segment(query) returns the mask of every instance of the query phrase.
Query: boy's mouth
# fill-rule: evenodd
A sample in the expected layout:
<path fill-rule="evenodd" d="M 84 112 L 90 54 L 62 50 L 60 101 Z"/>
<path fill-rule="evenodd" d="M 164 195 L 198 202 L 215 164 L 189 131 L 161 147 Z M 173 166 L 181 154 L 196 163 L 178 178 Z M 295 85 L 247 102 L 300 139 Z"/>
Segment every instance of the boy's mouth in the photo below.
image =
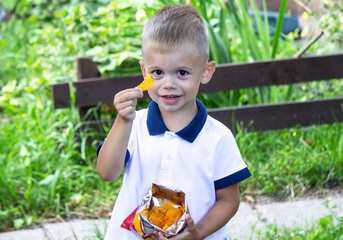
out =
<path fill-rule="evenodd" d="M 161 96 L 165 104 L 173 104 L 177 103 L 180 98 L 180 96 L 176 95 L 165 95 Z"/>
<path fill-rule="evenodd" d="M 179 98 L 179 96 L 173 95 L 166 95 L 161 97 L 165 98 L 167 100 L 173 100 Z"/>

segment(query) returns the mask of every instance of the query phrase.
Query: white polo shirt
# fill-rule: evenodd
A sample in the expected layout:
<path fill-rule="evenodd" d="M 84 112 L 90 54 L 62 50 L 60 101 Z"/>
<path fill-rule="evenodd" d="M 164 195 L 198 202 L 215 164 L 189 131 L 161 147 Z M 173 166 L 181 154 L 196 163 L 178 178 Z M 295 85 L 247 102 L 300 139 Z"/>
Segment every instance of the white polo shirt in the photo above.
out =
<path fill-rule="evenodd" d="M 155 102 L 151 101 L 149 108 L 137 111 L 129 141 L 126 159 L 126 166 L 122 186 L 114 207 L 106 235 L 104 240 L 113 240 L 122 239 L 127 240 L 142 239 L 131 232 L 120 227 L 123 221 L 139 204 L 153 183 L 182 190 L 186 195 L 186 199 L 190 214 L 196 224 L 215 203 L 215 191 L 241 181 L 252 175 L 242 159 L 235 140 L 230 130 L 224 125 L 207 114 L 205 106 L 197 99 L 198 113 L 190 124 L 179 132 L 170 132 L 163 122 L 158 106 Z M 224 227 L 205 239 L 225 240 L 226 230 Z"/>

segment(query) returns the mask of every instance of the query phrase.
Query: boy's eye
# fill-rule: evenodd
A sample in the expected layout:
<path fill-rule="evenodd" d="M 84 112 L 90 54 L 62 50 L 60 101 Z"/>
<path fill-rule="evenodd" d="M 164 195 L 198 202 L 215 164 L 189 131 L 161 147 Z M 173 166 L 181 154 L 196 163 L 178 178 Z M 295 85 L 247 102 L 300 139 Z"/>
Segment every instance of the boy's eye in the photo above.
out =
<path fill-rule="evenodd" d="M 151 73 L 154 75 L 159 76 L 163 74 L 164 73 L 160 70 L 155 70 Z"/>
<path fill-rule="evenodd" d="M 178 73 L 178 75 L 183 76 L 185 76 L 189 73 L 187 71 L 183 70 L 179 70 Z"/>

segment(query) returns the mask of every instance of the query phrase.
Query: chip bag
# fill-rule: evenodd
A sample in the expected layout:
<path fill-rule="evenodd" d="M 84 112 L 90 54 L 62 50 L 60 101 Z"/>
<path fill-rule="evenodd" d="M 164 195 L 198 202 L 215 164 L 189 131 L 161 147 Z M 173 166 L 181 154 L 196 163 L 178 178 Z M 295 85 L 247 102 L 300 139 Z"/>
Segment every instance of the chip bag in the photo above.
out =
<path fill-rule="evenodd" d="M 134 232 L 136 235 L 140 236 L 144 239 L 152 239 L 150 237 L 155 229 L 163 233 L 167 237 L 173 236 L 180 232 L 184 228 L 186 223 L 185 220 L 186 211 L 185 194 L 181 191 L 154 184 L 152 186 L 137 208 L 123 221 L 121 227 Z"/>

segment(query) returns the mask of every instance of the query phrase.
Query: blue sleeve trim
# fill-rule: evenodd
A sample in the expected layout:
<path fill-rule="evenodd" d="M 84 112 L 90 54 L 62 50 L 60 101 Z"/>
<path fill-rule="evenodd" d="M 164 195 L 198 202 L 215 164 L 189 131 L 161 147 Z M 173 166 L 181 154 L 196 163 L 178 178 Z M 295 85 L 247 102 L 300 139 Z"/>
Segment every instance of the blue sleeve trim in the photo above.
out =
<path fill-rule="evenodd" d="M 97 157 L 98 157 L 100 150 L 105 140 L 101 142 L 98 146 L 96 150 Z"/>
<path fill-rule="evenodd" d="M 127 149 L 125 159 L 125 166 L 129 160 L 130 156 L 130 153 Z M 100 150 L 105 140 L 103 142 L 99 144 L 96 150 L 97 157 L 98 157 Z"/>
<path fill-rule="evenodd" d="M 127 150 L 125 158 L 125 166 L 128 162 L 130 157 L 130 152 Z"/>
<path fill-rule="evenodd" d="M 251 176 L 252 175 L 248 168 L 245 168 L 233 174 L 218 180 L 214 182 L 215 188 L 217 190 L 224 188 L 239 182 Z"/>

